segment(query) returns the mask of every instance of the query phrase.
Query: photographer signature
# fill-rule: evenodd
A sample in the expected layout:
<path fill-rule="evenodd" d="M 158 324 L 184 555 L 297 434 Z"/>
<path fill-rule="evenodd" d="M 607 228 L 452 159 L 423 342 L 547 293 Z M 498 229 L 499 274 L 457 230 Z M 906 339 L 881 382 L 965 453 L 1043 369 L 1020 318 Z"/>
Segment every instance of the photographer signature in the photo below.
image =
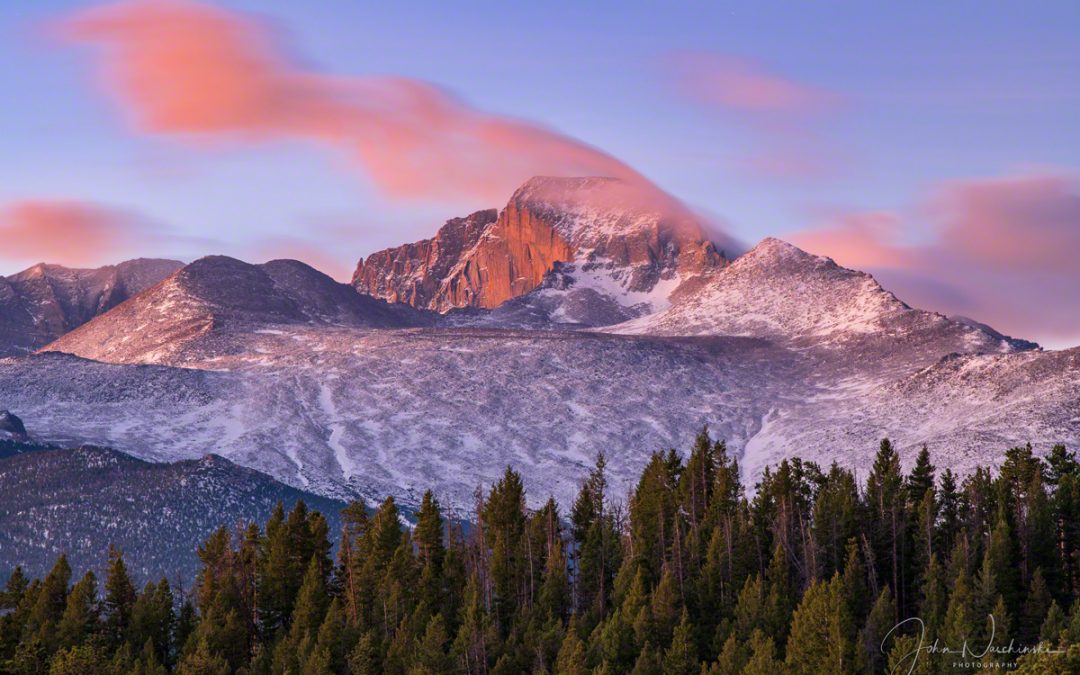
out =
<path fill-rule="evenodd" d="M 996 622 L 993 615 L 988 615 L 990 634 L 985 645 L 981 649 L 971 645 L 967 638 L 959 648 L 942 644 L 941 639 L 935 639 L 932 643 L 926 644 L 926 624 L 920 617 L 913 617 L 902 621 L 895 625 L 884 637 L 881 644 L 882 653 L 886 653 L 885 645 L 889 638 L 906 626 L 913 623 L 918 625 L 918 640 L 915 648 L 901 655 L 891 672 L 894 675 L 900 672 L 913 673 L 919 659 L 923 654 L 932 655 L 948 655 L 962 661 L 971 660 L 983 660 L 989 656 L 1016 657 L 1027 654 L 1061 654 L 1063 650 L 1051 648 L 1050 643 L 1042 642 L 1032 647 L 1015 644 L 1015 640 L 1010 640 L 1007 645 L 994 645 L 996 633 Z M 908 670 L 901 671 L 906 665 Z"/>

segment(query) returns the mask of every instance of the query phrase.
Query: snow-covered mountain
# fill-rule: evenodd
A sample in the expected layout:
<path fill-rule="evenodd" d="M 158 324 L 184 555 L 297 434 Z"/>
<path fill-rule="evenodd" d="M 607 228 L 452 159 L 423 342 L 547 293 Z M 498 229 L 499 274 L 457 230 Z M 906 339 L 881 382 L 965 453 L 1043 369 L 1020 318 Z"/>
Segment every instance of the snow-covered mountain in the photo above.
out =
<path fill-rule="evenodd" d="M 168 278 L 95 321 L 85 325 L 49 345 L 48 350 L 75 353 L 87 358 L 118 363 L 173 363 L 186 355 L 211 350 L 229 335 L 256 330 L 269 325 L 313 325 L 382 328 L 426 325 L 432 320 L 428 313 L 363 295 L 307 265 L 294 260 L 276 260 L 257 266 L 224 256 L 208 256 L 187 265 Z"/>
<path fill-rule="evenodd" d="M 971 322 L 953 321 L 941 315 L 913 309 L 882 288 L 871 275 L 841 267 L 829 258 L 813 255 L 779 239 L 767 238 L 726 268 L 719 271 L 667 309 L 608 328 L 611 332 L 658 335 L 738 335 L 764 337 L 798 346 L 825 345 L 841 348 L 855 342 L 892 336 L 907 338 L 918 332 L 933 330 L 941 337 L 957 338 L 968 343 L 963 351 L 1010 351 L 1017 347 L 997 333 Z"/>
<path fill-rule="evenodd" d="M 34 351 L 78 326 L 99 315 L 157 283 L 181 267 L 182 263 L 170 260 L 138 259 L 96 269 L 72 269 L 57 265 L 39 264 L 14 275 L 0 278 L 0 356 Z"/>
<path fill-rule="evenodd" d="M 1032 441 L 1041 451 L 1058 442 L 1080 443 L 1080 351 L 1042 352 L 979 325 L 910 308 L 866 276 L 776 240 L 766 240 L 730 265 L 710 267 L 672 296 L 666 309 L 605 329 L 569 330 L 528 306 L 547 289 L 536 289 L 497 308 L 438 316 L 362 297 L 353 314 L 348 300 L 322 302 L 336 286 L 302 283 L 269 268 L 216 258 L 199 262 L 47 347 L 79 356 L 49 353 L 0 361 L 0 402 L 26 419 L 33 419 L 46 441 L 110 445 L 150 460 L 176 460 L 216 453 L 297 487 L 333 496 L 396 494 L 408 505 L 430 486 L 450 505 L 466 508 L 475 488 L 494 481 L 508 463 L 522 471 L 534 501 L 552 494 L 566 503 L 598 450 L 607 452 L 616 492 L 625 491 L 652 451 L 685 446 L 703 423 L 730 443 L 750 479 L 766 464 L 794 454 L 821 462 L 863 467 L 887 434 L 908 454 L 926 442 L 938 451 L 940 463 L 962 471 L 995 460 L 1011 445 Z M 508 317 L 525 317 L 528 329 L 508 328 Z"/>
<path fill-rule="evenodd" d="M 534 177 L 517 190 L 501 212 L 483 211 L 447 222 L 433 239 L 375 253 L 359 263 L 352 282 L 359 292 L 442 312 L 460 308 L 498 308 L 511 299 L 529 295 L 524 308 L 542 321 L 603 326 L 666 307 L 673 293 L 688 280 L 725 265 L 726 259 L 690 212 L 665 196 L 647 193 L 618 179 Z"/>

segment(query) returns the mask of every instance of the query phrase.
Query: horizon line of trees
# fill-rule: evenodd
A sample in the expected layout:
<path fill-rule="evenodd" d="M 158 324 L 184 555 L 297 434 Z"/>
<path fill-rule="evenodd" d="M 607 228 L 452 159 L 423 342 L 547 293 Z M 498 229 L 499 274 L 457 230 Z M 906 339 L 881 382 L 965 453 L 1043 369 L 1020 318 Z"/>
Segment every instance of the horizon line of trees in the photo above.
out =
<path fill-rule="evenodd" d="M 62 554 L 44 578 L 30 580 L 17 567 L 0 593 L 0 672 L 16 674 L 258 674 L 624 673 L 665 675 L 811 673 L 953 673 L 989 667 L 1028 673 L 1080 673 L 1080 461 L 1062 445 L 1039 459 L 1029 446 L 1009 449 L 997 474 L 981 467 L 960 481 L 949 469 L 938 473 L 925 446 L 906 474 L 890 441 L 883 440 L 865 482 L 835 463 L 827 468 L 794 457 L 766 470 L 751 497 L 743 487 L 736 459 L 703 428 L 685 459 L 673 450 L 652 455 L 625 505 L 610 499 L 602 453 L 566 515 L 552 498 L 539 509 L 527 509 L 521 476 L 509 468 L 486 494 L 478 494 L 470 530 L 447 520 L 431 491 L 425 494 L 413 528 L 405 528 L 392 496 L 371 512 L 359 501 L 346 507 L 336 557 L 325 518 L 299 502 L 288 514 L 280 504 L 263 528 L 255 523 L 233 533 L 223 526 L 198 547 L 201 570 L 190 593 L 175 593 L 166 579 L 137 589 L 119 551 L 112 550 L 102 589 L 91 570 L 72 584 L 73 572 Z"/>

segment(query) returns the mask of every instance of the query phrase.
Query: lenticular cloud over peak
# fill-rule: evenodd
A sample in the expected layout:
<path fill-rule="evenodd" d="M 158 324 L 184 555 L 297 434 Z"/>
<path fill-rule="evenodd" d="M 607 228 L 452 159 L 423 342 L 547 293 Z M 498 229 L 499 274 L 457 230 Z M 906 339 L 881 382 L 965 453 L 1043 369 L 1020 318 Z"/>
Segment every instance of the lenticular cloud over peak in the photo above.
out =
<path fill-rule="evenodd" d="M 297 139 L 332 147 L 357 164 L 378 187 L 394 197 L 501 199 L 531 175 L 611 175 L 646 184 L 637 172 L 605 152 L 540 125 L 476 110 L 434 84 L 402 77 L 335 75 L 309 69 L 291 58 L 270 26 L 244 15 L 188 0 L 150 0 L 143 2 L 123 2 L 75 13 L 60 22 L 58 33 L 66 42 L 96 46 L 99 79 L 139 132 L 167 137 L 257 141 Z"/>

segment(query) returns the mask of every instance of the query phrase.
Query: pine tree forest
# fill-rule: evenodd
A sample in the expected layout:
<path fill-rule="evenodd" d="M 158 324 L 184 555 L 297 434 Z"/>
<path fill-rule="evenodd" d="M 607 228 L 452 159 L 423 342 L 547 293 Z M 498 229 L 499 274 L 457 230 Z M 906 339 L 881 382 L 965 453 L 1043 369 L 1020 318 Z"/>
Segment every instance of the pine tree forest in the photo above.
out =
<path fill-rule="evenodd" d="M 1007 450 L 997 470 L 980 469 L 962 479 L 937 469 L 925 447 L 904 472 L 897 450 L 885 439 L 865 475 L 794 459 L 769 467 L 754 486 L 743 485 L 737 460 L 703 429 L 687 453 L 654 453 L 629 495 L 611 494 L 601 454 L 567 511 L 551 500 L 538 509 L 528 509 L 522 477 L 512 469 L 476 497 L 475 511 L 465 520 L 451 520 L 430 491 L 408 525 L 392 497 L 373 508 L 356 501 L 345 510 L 343 532 L 330 532 L 323 516 L 300 503 L 288 513 L 280 506 L 268 521 L 237 529 L 222 527 L 197 548 L 202 570 L 188 589 L 166 580 L 134 580 L 120 551 L 112 550 L 104 579 L 72 569 L 62 555 L 43 579 L 30 579 L 16 568 L 0 593 L 0 672 L 18 674 L 360 674 L 523 673 L 673 675 L 816 673 L 950 673 L 1011 670 L 1024 673 L 1080 673 L 1080 461 L 1061 445 L 1041 459 L 1028 446 Z"/>

